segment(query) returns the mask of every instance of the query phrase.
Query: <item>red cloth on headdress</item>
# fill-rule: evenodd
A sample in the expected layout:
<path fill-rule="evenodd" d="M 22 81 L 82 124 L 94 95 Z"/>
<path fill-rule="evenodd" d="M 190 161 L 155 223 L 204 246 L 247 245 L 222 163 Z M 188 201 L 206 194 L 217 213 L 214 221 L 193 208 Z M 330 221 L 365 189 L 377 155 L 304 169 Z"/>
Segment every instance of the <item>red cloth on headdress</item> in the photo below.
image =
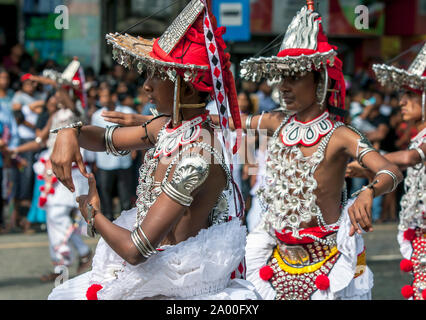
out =
<path fill-rule="evenodd" d="M 211 74 L 209 58 L 206 46 L 203 23 L 203 14 L 200 15 L 187 31 L 172 51 L 168 54 L 162 50 L 158 44 L 158 38 L 154 42 L 152 51 L 150 54 L 153 58 L 169 62 L 184 64 L 192 64 L 209 67 L 205 72 L 199 72 L 197 78 L 191 82 L 195 89 L 200 91 L 214 93 L 213 80 Z M 226 31 L 226 27 L 217 27 L 216 19 L 209 10 L 209 15 L 211 20 L 218 51 L 220 56 L 223 78 L 225 89 L 228 99 L 231 114 L 236 129 L 241 128 L 241 124 L 234 79 L 230 67 L 230 55 L 224 52 L 226 45 L 222 37 Z M 177 70 L 182 76 L 184 71 Z"/>
<path fill-rule="evenodd" d="M 331 89 L 336 89 L 340 92 L 338 101 L 334 101 L 333 95 L 330 96 L 329 104 L 342 109 L 345 109 L 345 104 L 346 86 L 343 74 L 342 67 L 342 62 L 339 58 L 335 57 L 334 60 L 334 65 L 330 67 L 330 62 L 331 61 L 327 60 L 327 70 L 329 78 L 330 78 L 336 81 L 335 86 Z M 279 52 L 277 56 L 282 57 L 290 56 L 295 57 L 303 55 L 311 55 L 319 52 L 323 53 L 332 50 L 337 50 L 337 47 L 332 45 L 328 43 L 328 39 L 323 30 L 321 22 L 319 25 L 319 31 L 317 37 L 317 48 L 316 50 L 301 48 L 293 48 L 285 49 Z M 321 17 L 316 20 L 321 20 Z"/>

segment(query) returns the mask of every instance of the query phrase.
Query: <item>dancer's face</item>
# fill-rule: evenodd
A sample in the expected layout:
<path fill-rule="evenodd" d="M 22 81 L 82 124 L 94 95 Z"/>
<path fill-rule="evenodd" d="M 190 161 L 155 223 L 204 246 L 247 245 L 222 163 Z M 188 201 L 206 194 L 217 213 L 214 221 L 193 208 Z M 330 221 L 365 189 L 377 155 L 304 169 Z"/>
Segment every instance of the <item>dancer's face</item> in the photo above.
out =
<path fill-rule="evenodd" d="M 164 80 L 159 79 L 160 78 L 154 78 L 148 78 L 143 85 L 143 89 L 147 96 L 149 102 L 155 105 L 159 113 L 162 113 L 167 115 L 171 115 L 173 111 L 174 84 L 170 79 Z"/>
<path fill-rule="evenodd" d="M 403 120 L 406 121 L 419 121 L 422 119 L 422 115 L 421 96 L 411 91 L 406 91 L 402 96 L 400 99 L 401 112 Z"/>
<path fill-rule="evenodd" d="M 280 93 L 282 98 L 286 105 L 286 109 L 290 111 L 298 112 L 302 112 L 316 104 L 317 100 L 316 93 L 317 84 L 315 81 L 313 72 L 309 72 L 304 75 L 297 75 L 285 77 L 281 82 L 279 86 Z"/>
<path fill-rule="evenodd" d="M 159 112 L 168 115 L 172 115 L 173 111 L 175 85 L 170 79 L 164 80 L 157 78 L 150 78 L 145 81 L 143 87 L 144 91 L 148 98 L 148 102 L 154 104 Z M 180 91 L 180 104 L 195 103 L 199 103 L 200 98 L 199 93 L 191 84 L 182 81 Z"/>

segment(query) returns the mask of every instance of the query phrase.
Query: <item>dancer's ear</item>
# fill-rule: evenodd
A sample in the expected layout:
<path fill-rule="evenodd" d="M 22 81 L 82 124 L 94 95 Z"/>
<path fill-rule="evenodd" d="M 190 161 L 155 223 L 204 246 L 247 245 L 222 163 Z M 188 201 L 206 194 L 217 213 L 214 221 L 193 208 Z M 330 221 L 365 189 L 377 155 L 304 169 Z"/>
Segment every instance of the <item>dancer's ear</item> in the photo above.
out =
<path fill-rule="evenodd" d="M 183 103 L 188 102 L 198 102 L 198 92 L 191 83 L 189 83 L 182 81 L 182 94 L 181 98 Z"/>

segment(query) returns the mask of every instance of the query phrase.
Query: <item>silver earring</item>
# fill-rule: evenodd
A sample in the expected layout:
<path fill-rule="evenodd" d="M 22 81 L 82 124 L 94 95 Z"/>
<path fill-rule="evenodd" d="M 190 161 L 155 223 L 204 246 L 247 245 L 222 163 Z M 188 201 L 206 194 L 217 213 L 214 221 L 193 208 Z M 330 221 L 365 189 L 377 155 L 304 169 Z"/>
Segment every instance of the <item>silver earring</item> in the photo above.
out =
<path fill-rule="evenodd" d="M 316 94 L 318 103 L 320 104 L 321 108 L 321 110 L 324 110 L 325 106 L 325 102 L 327 94 L 328 78 L 328 74 L 326 65 L 324 65 L 324 72 L 325 73 L 321 72 L 321 78 L 318 84 Z M 325 79 L 324 80 L 324 81 L 321 80 Z"/>

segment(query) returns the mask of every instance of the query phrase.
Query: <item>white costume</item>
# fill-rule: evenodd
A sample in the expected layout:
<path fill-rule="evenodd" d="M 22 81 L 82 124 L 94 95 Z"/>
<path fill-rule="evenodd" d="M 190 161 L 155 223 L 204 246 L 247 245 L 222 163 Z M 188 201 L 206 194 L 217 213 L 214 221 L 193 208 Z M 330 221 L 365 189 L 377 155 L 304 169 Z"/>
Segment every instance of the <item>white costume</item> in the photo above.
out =
<path fill-rule="evenodd" d="M 45 180 L 45 185 L 41 187 L 42 191 L 39 203 L 46 211 L 47 219 L 47 228 L 49 240 L 49 248 L 52 261 L 56 265 L 71 265 L 74 257 L 73 252 L 73 246 L 76 248 L 79 256 L 84 257 L 88 255 L 90 251 L 89 247 L 82 240 L 81 235 L 86 233 L 86 229 L 87 225 L 81 216 L 76 199 L 77 195 L 87 194 L 88 190 L 87 180 L 76 167 L 72 167 L 72 176 L 76 191 L 73 193 L 62 184 L 56 181 L 51 168 L 49 158 L 52 151 L 56 135 L 51 133 L 47 142 L 48 149 L 40 154 L 40 159 L 32 166 L 38 177 Z M 60 109 L 53 115 L 52 128 L 68 125 L 76 120 L 74 113 L 68 109 Z M 93 153 L 86 150 L 81 149 L 84 161 L 93 161 Z M 86 165 L 86 170 L 90 173 L 90 168 Z"/>

